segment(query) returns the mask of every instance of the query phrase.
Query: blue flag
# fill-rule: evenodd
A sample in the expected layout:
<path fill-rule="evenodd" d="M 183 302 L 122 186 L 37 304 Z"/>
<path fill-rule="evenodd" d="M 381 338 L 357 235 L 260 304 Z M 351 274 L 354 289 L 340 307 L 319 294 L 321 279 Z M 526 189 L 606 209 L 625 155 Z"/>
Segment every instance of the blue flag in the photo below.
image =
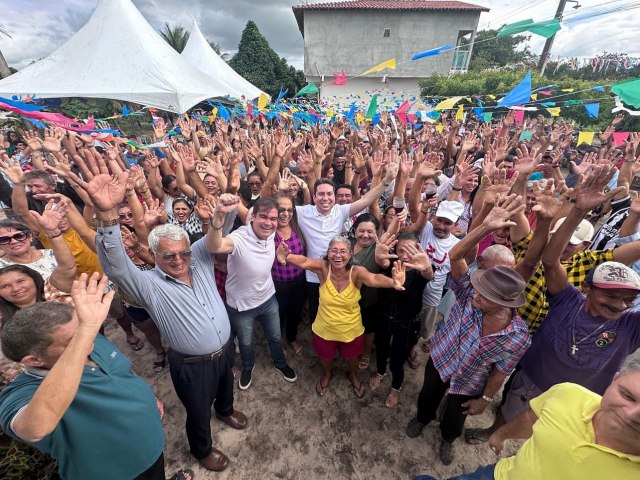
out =
<path fill-rule="evenodd" d="M 591 103 L 589 104 L 584 104 L 584 106 L 587 112 L 589 117 L 593 118 L 597 118 L 599 114 L 599 103 Z"/>
<path fill-rule="evenodd" d="M 497 108 L 521 105 L 528 103 L 531 97 L 531 73 L 528 72 L 524 79 L 502 99 L 500 101 L 496 106 Z"/>

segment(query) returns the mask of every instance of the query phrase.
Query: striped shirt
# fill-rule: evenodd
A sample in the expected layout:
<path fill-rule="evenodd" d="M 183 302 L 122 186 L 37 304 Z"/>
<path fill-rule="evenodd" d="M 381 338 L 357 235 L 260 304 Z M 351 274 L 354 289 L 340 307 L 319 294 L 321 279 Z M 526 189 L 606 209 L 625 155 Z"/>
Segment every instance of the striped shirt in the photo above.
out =
<path fill-rule="evenodd" d="M 504 330 L 488 335 L 482 335 L 483 313 L 471 305 L 473 290 L 468 273 L 463 279 L 457 281 L 450 277 L 446 286 L 453 291 L 456 297 L 456 303 L 452 309 L 448 319 L 440 321 L 436 332 L 431 342 L 431 357 L 443 382 L 450 382 L 448 393 L 474 396 L 482 393 L 494 365 L 503 374 L 507 376 L 512 373 L 516 365 L 531 343 L 526 324 L 515 312 L 510 323 Z"/>

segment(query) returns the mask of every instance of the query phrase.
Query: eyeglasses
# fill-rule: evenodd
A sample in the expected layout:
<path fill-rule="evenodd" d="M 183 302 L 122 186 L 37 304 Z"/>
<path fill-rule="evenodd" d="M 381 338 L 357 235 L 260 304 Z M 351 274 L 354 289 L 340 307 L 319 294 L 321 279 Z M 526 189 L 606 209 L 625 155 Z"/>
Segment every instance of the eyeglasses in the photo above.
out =
<path fill-rule="evenodd" d="M 132 219 L 133 218 L 133 214 L 134 213 L 131 212 L 127 213 L 119 214 L 119 218 L 122 220 L 128 219 Z"/>
<path fill-rule="evenodd" d="M 342 255 L 346 255 L 350 253 L 348 250 L 344 249 L 339 250 L 337 249 L 330 249 L 328 252 L 335 255 L 338 254 Z"/>
<path fill-rule="evenodd" d="M 283 208 L 278 208 L 278 213 L 279 215 L 283 215 L 283 214 L 287 213 L 290 215 L 292 215 L 294 211 L 293 209 Z"/>
<path fill-rule="evenodd" d="M 163 260 L 168 262 L 175 261 L 179 256 L 183 261 L 187 261 L 190 260 L 192 253 L 191 249 L 183 252 L 175 253 L 166 253 L 160 254 Z"/>
<path fill-rule="evenodd" d="M 30 236 L 30 232 L 20 232 L 16 233 L 11 236 L 0 236 L 0 245 L 5 245 L 10 244 L 12 240 L 14 240 L 18 242 L 21 242 L 25 240 Z"/>

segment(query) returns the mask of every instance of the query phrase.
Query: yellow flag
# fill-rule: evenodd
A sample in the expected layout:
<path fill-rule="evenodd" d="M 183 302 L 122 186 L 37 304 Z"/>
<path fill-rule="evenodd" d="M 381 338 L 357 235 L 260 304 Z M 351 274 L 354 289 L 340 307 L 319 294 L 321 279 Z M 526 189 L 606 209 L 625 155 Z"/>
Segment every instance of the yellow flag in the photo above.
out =
<path fill-rule="evenodd" d="M 538 97 L 538 96 L 537 92 L 536 94 L 531 94 L 531 100 L 536 101 Z"/>
<path fill-rule="evenodd" d="M 258 104 L 258 110 L 261 111 L 264 109 L 268 101 L 268 98 L 266 94 L 265 93 L 261 93 L 259 97 Z"/>
<path fill-rule="evenodd" d="M 437 133 L 442 133 L 444 128 L 444 125 L 440 123 L 435 125 L 435 130 L 436 128 Z"/>
<path fill-rule="evenodd" d="M 378 72 L 385 69 L 396 69 L 396 59 L 392 58 L 373 67 L 362 74 L 360 75 L 366 75 L 372 73 Z"/>
<path fill-rule="evenodd" d="M 210 122 L 213 123 L 213 120 L 214 122 L 216 118 L 218 113 L 218 108 L 216 107 L 211 111 L 211 115 L 209 117 Z"/>
<path fill-rule="evenodd" d="M 328 118 L 332 118 L 334 116 L 334 112 L 333 109 L 329 109 L 328 111 L 327 109 L 326 115 Z"/>
<path fill-rule="evenodd" d="M 356 120 L 359 125 L 361 125 L 363 123 L 364 119 L 364 115 L 362 113 L 358 112 L 356 114 Z"/>
<path fill-rule="evenodd" d="M 572 92 L 576 89 L 572 88 L 564 88 L 566 89 L 561 89 L 561 91 L 566 92 Z"/>
<path fill-rule="evenodd" d="M 452 97 L 441 102 L 433 108 L 438 111 L 441 110 L 445 110 L 452 109 L 457 102 L 463 98 L 462 96 L 458 96 L 456 97 Z"/>
<path fill-rule="evenodd" d="M 463 106 L 461 105 L 459 105 L 459 107 L 456 113 L 456 115 L 455 119 L 458 121 L 462 121 L 464 118 L 464 113 Z"/>
<path fill-rule="evenodd" d="M 494 99 L 497 97 L 494 95 L 488 95 L 489 98 L 493 100 Z"/>
<path fill-rule="evenodd" d="M 579 146 L 584 143 L 591 145 L 593 141 L 595 133 L 596 132 L 588 132 L 582 131 L 580 132 L 579 132 L 577 141 L 576 145 Z"/>
<path fill-rule="evenodd" d="M 550 108 L 545 109 L 554 117 L 556 117 L 560 115 L 560 107 L 553 107 L 551 108 Z"/>

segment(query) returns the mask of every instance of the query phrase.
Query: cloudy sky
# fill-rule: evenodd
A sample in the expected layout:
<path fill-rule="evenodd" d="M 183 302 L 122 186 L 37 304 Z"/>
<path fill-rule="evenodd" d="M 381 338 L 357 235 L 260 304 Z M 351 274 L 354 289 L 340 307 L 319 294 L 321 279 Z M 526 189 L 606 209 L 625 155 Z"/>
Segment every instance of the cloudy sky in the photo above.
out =
<path fill-rule="evenodd" d="M 234 52 L 237 48 L 243 28 L 248 20 L 254 20 L 273 49 L 298 68 L 303 68 L 303 41 L 291 9 L 292 5 L 303 3 L 317 3 L 317 0 L 132 0 L 153 27 L 160 28 L 166 22 L 189 26 L 193 18 L 197 20 L 205 36 L 221 45 L 223 52 Z M 13 38 L 0 36 L 0 48 L 10 66 L 20 69 L 33 61 L 47 56 L 83 26 L 93 11 L 99 0 L 0 0 L 0 24 Z M 571 1 L 567 5 L 568 18 L 575 20 L 557 34 L 552 55 L 590 57 L 605 51 L 640 55 L 637 39 L 637 26 L 640 20 L 640 8 L 581 20 L 580 16 L 622 5 L 640 3 L 630 0 L 580 0 L 581 8 L 574 11 Z M 531 18 L 537 21 L 552 18 L 558 5 L 556 0 L 481 0 L 469 2 L 489 7 L 492 11 L 482 14 L 479 28 L 495 28 L 503 24 Z M 532 51 L 540 53 L 545 39 L 534 36 L 531 42 Z M 439 45 L 425 45 L 425 50 Z M 406 52 L 408 57 L 416 52 Z"/>

